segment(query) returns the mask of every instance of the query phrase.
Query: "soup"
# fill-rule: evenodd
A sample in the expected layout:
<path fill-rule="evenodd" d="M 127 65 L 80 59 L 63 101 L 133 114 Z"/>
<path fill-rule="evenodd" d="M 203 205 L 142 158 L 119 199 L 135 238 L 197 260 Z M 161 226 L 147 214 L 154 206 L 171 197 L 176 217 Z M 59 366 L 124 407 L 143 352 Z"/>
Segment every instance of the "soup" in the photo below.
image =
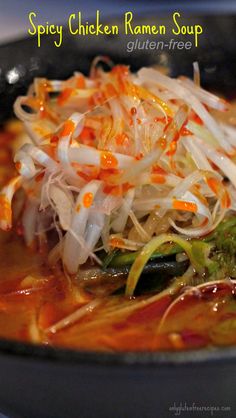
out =
<path fill-rule="evenodd" d="M 171 79 L 157 70 L 144 68 L 132 75 L 126 66 L 115 66 L 108 72 L 103 71 L 95 60 L 89 78 L 78 72 L 66 81 L 36 79 L 25 97 L 18 98 L 15 104 L 15 112 L 21 122 L 13 121 L 6 124 L 0 135 L 0 179 L 2 190 L 0 196 L 0 224 L 2 231 L 0 237 L 0 337 L 9 339 L 83 350 L 108 351 L 139 351 L 182 350 L 206 347 L 235 345 L 236 341 L 235 257 L 236 239 L 236 175 L 235 157 L 236 137 L 233 112 L 230 117 L 221 119 L 218 112 L 225 112 L 230 104 L 199 87 L 199 67 L 194 65 L 194 81 L 183 78 Z"/>

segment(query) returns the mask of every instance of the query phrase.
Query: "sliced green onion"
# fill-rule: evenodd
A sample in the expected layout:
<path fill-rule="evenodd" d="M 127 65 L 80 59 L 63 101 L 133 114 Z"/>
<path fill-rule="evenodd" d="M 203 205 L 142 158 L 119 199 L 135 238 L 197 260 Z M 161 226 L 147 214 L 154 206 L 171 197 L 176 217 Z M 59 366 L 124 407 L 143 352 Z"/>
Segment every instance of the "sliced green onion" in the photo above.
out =
<path fill-rule="evenodd" d="M 135 260 L 140 253 L 140 249 L 139 251 L 119 253 L 114 254 L 114 255 L 109 262 L 109 265 L 107 262 L 106 267 L 108 266 L 108 265 L 112 267 L 118 267 L 126 265 L 132 265 Z M 150 258 L 151 260 L 177 254 L 183 252 L 183 249 L 178 245 L 177 245 L 169 243 L 166 245 L 164 245 L 159 248 L 159 251 L 155 251 Z"/>
<path fill-rule="evenodd" d="M 167 242 L 173 242 L 179 245 L 188 256 L 193 266 L 198 273 L 202 273 L 204 268 L 204 260 L 206 263 L 206 257 L 209 253 L 211 247 L 209 244 L 199 241 L 198 247 L 195 246 L 193 249 L 193 243 L 186 240 L 175 234 L 163 234 L 159 236 L 154 238 L 150 242 L 145 245 L 135 260 L 130 270 L 126 286 L 126 296 L 132 296 L 144 267 L 154 252 L 156 250 L 163 244 Z"/>

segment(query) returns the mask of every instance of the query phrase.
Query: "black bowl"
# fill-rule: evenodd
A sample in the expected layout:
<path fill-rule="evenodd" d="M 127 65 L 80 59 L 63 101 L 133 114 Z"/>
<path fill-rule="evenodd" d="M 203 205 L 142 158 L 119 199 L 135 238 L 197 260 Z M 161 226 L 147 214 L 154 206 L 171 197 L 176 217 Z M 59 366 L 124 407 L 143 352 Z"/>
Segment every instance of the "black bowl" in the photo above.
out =
<path fill-rule="evenodd" d="M 235 391 L 236 375 L 236 349 L 211 349 L 179 353 L 135 353 L 113 354 L 80 352 L 1 341 L 0 346 L 0 403 L 2 411 L 14 418 L 112 418 L 165 418 L 179 415 L 189 417 L 235 417 L 236 405 Z"/>
<path fill-rule="evenodd" d="M 132 418 L 171 417 L 177 415 L 203 417 L 236 417 L 236 408 L 235 386 L 236 380 L 236 348 L 208 349 L 178 353 L 132 353 L 112 354 L 79 352 L 0 340 L 0 409 L 11 417 L 32 418 Z M 76 69 L 88 73 L 91 60 L 97 55 L 109 55 L 114 62 L 128 63 L 134 71 L 144 65 L 163 64 L 169 67 L 172 75 L 184 74 L 192 75 L 192 62 L 198 60 L 201 69 L 202 83 L 205 87 L 223 92 L 228 98 L 234 98 L 236 94 L 236 43 L 233 36 L 236 32 L 236 16 L 214 17 L 216 16 L 189 17 L 188 23 L 200 22 L 205 29 L 198 48 L 194 48 L 190 51 L 159 51 L 137 50 L 129 55 L 126 50 L 126 44 L 132 38 L 121 37 L 103 37 L 80 39 L 73 37 L 65 37 L 63 46 L 57 50 L 48 39 L 43 39 L 41 48 L 37 49 L 35 39 L 23 39 L 0 48 L 0 92 L 3 105 L 0 116 L 2 123 L 12 114 L 12 105 L 16 96 L 25 92 L 27 87 L 35 76 L 45 76 L 53 78 L 66 78 Z M 162 16 L 162 20 L 168 25 L 168 18 Z"/>

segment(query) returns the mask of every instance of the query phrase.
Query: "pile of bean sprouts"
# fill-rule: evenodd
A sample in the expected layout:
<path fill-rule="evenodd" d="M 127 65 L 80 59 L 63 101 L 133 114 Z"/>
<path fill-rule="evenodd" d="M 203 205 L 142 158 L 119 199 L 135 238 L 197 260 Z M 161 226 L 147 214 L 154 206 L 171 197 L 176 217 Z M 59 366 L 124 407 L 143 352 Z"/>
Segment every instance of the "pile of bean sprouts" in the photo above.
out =
<path fill-rule="evenodd" d="M 77 72 L 66 81 L 51 80 L 36 78 L 25 96 L 17 98 L 14 106 L 15 114 L 23 123 L 31 142 L 23 145 L 15 154 L 14 160 L 18 175 L 3 188 L 0 195 L 0 228 L 8 231 L 12 226 L 12 199 L 18 189 L 24 189 L 24 199 L 21 218 L 24 239 L 28 246 L 47 239 L 51 230 L 57 230 L 58 240 L 49 257 L 56 262 L 60 260 L 68 273 L 73 274 L 90 258 L 99 263 L 98 250 L 109 252 L 115 248 L 136 251 L 144 247 L 153 237 L 172 231 L 188 238 L 202 237 L 214 230 L 228 212 L 236 210 L 236 129 L 215 119 L 211 113 L 211 109 L 225 112 L 229 105 L 222 99 L 200 87 L 198 65 L 194 63 L 194 81 L 183 77 L 174 79 L 153 68 L 142 68 L 135 74 L 131 73 L 128 67 L 121 65 L 114 66 L 106 72 L 98 66 L 99 57 L 93 64 L 89 77 Z"/>

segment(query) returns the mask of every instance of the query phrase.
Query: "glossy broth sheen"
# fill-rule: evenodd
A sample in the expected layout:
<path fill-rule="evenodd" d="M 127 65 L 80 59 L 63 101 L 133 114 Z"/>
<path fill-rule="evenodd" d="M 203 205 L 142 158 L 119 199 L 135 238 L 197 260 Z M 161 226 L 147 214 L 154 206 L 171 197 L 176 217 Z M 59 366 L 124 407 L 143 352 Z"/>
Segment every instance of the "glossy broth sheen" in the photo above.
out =
<path fill-rule="evenodd" d="M 104 297 L 99 306 L 72 325 L 54 333 L 46 332 L 49 327 L 76 310 L 92 299 L 91 295 L 84 292 L 80 295 L 79 287 L 74 283 L 71 287 L 66 278 L 58 274 L 52 274 L 46 266 L 43 257 L 26 250 L 21 240 L 12 235 L 1 242 L 0 261 L 1 280 L 0 285 L 0 337 L 11 338 L 23 341 L 30 341 L 80 349 L 117 351 L 128 350 L 172 350 L 187 349 L 212 345 L 230 345 L 236 343 L 236 302 L 233 289 L 229 284 L 223 284 L 217 287 L 209 285 L 207 290 L 198 295 L 187 295 L 169 311 L 163 322 L 163 316 L 172 300 L 169 295 L 155 301 L 155 296 L 141 297 L 129 301 L 122 296 Z"/>
<path fill-rule="evenodd" d="M 94 293 L 88 290 L 84 283 L 80 284 L 75 279 L 69 280 L 59 269 L 51 271 L 47 265 L 47 252 L 42 253 L 27 249 L 22 240 L 20 228 L 16 225 L 15 232 L 0 233 L 0 337 L 17 340 L 61 346 L 70 348 L 103 351 L 136 351 L 179 350 L 212 346 L 224 346 L 236 344 L 236 309 L 235 286 L 228 281 L 217 285 L 210 284 L 203 289 L 194 292 L 190 291 L 183 296 L 175 297 L 176 301 L 173 305 L 174 297 L 168 294 L 160 298 L 155 293 L 130 299 L 120 296 L 99 296 L 99 304 L 79 318 L 71 325 L 53 331 L 53 326 L 61 320 L 86 305 L 91 304 L 95 298 Z M 0 187 L 12 174 L 13 168 L 10 156 L 10 147 L 12 136 L 2 132 L 0 136 Z"/>

